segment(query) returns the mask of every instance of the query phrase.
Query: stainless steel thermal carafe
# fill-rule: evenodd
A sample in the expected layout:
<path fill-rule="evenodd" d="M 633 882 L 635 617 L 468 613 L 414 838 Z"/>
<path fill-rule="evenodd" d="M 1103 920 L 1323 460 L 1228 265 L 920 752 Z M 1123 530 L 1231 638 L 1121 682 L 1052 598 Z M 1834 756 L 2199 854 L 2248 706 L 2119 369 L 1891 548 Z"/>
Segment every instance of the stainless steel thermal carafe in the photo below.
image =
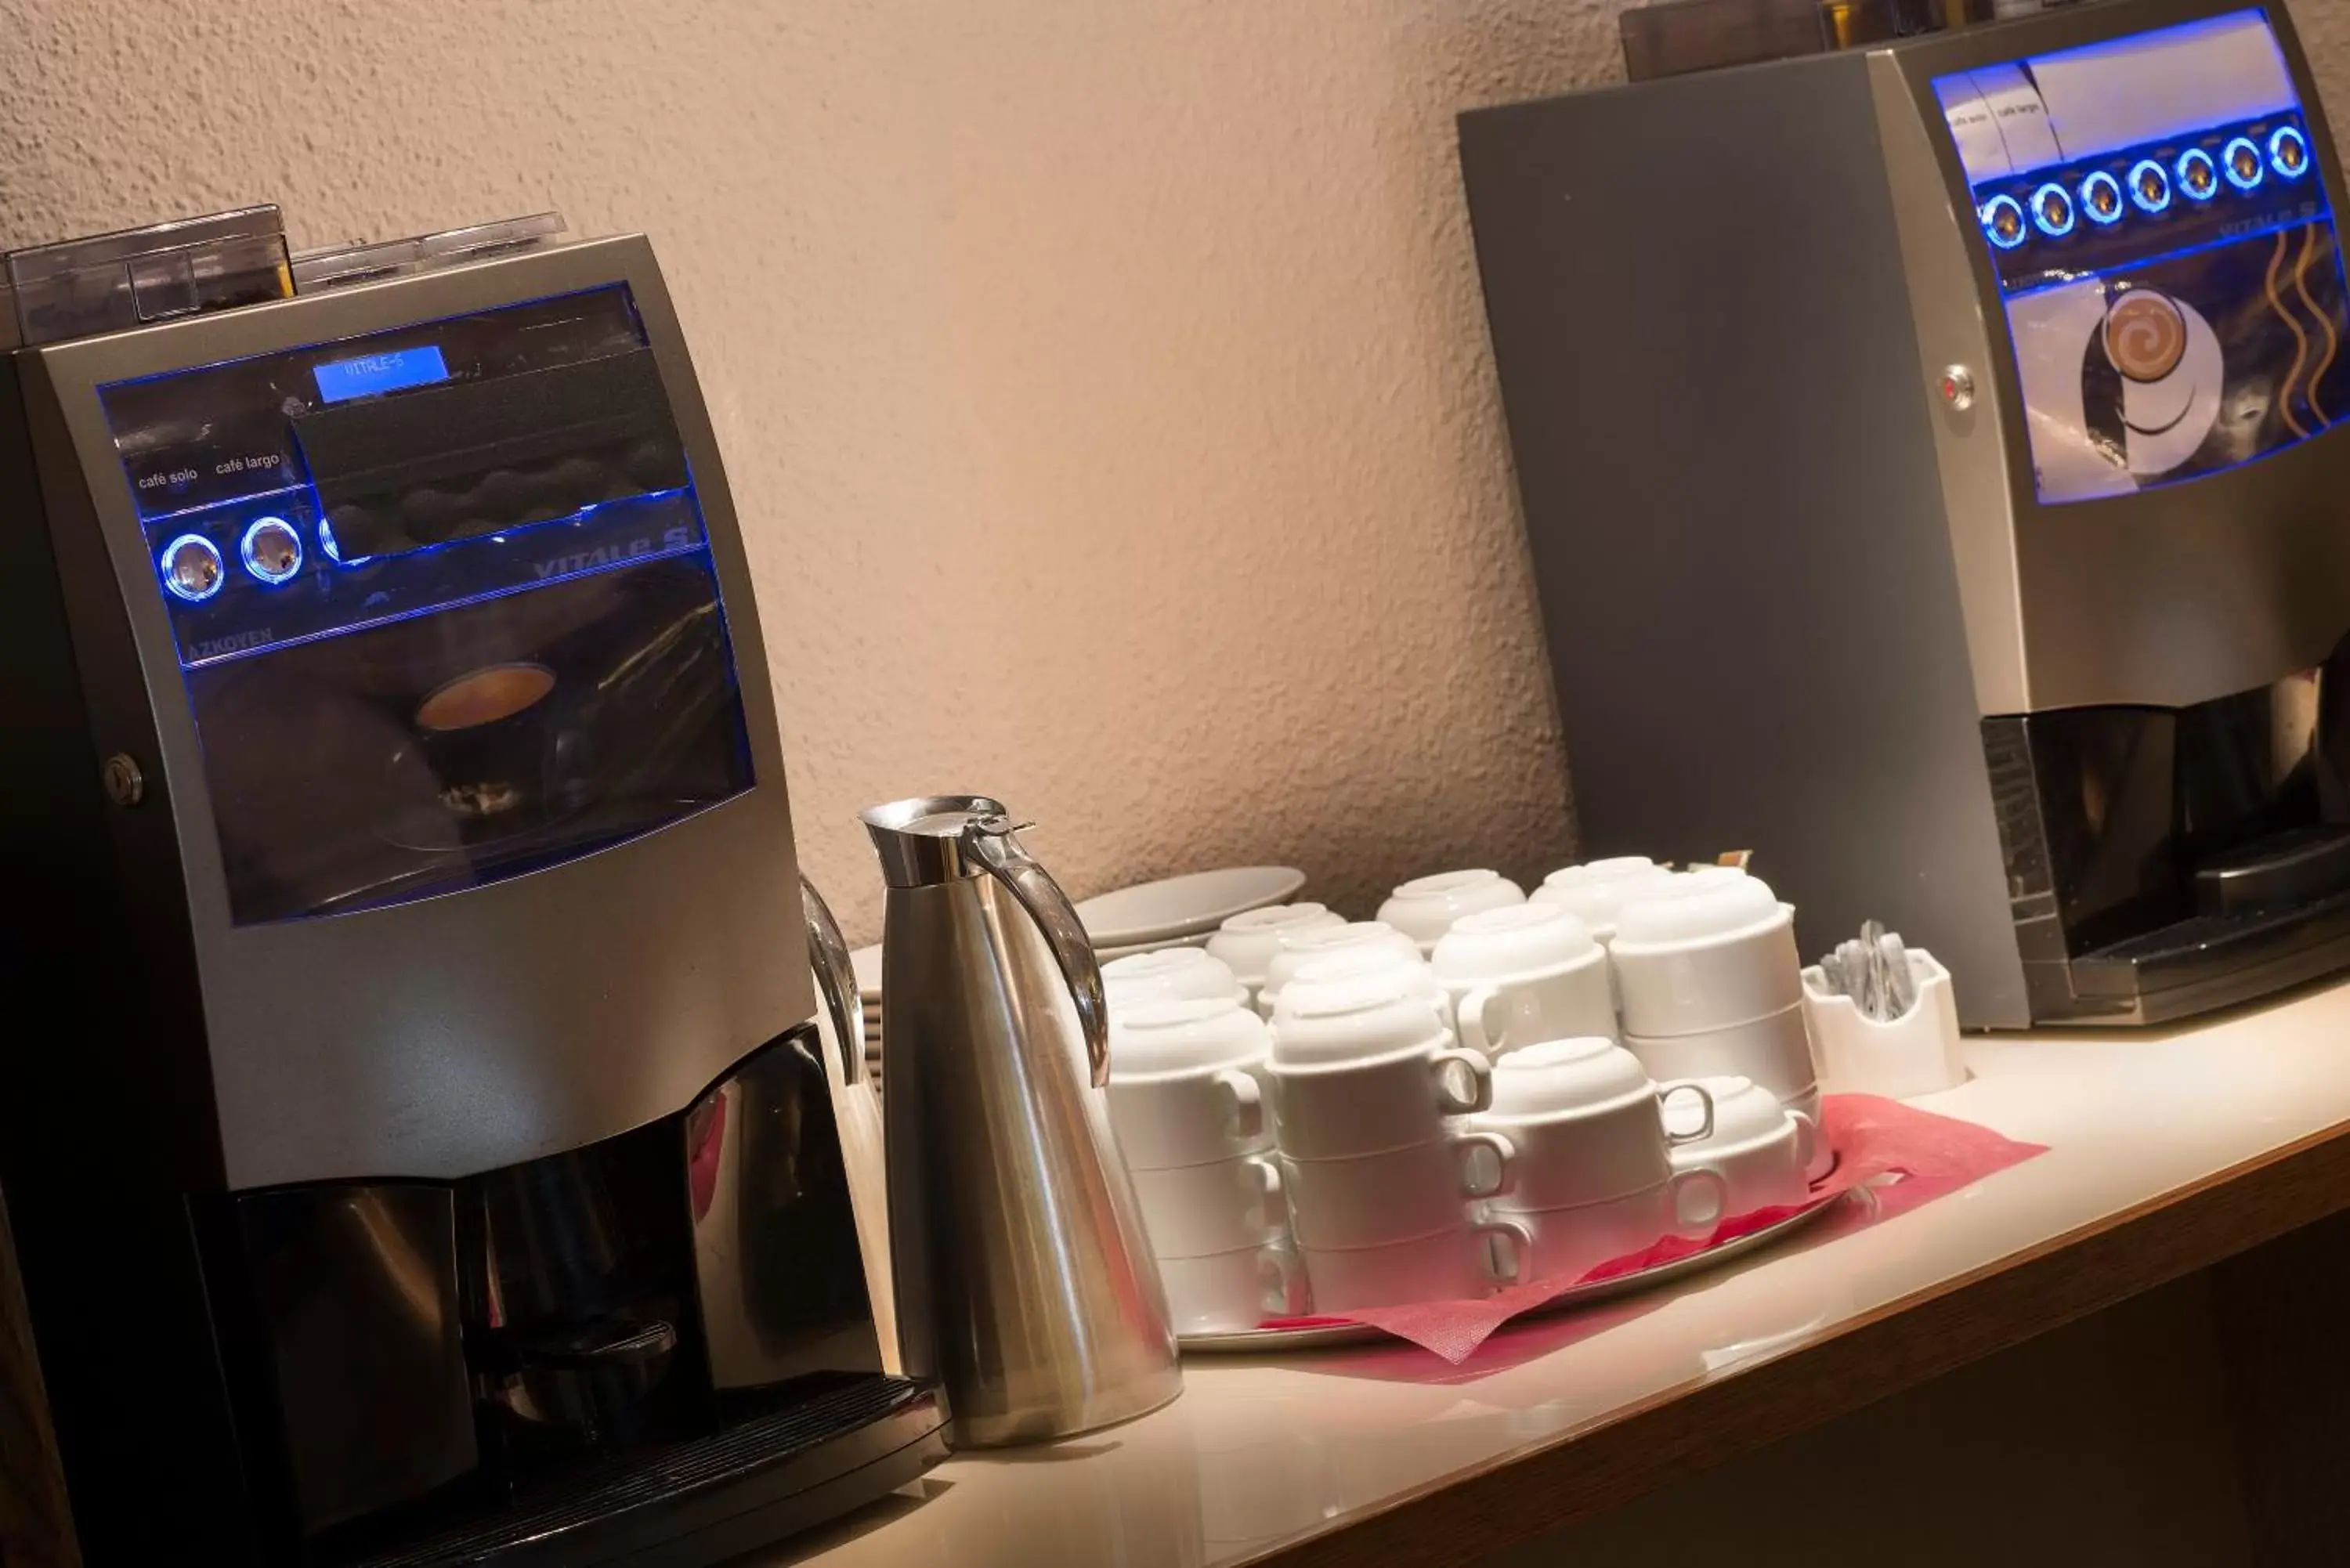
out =
<path fill-rule="evenodd" d="M 891 1237 L 899 1331 L 909 1376 L 941 1377 L 948 1393 L 954 1445 L 988 1447 L 1076 1434 L 1149 1411 L 1174 1397 L 1182 1386 L 1164 1294 L 1099 1092 L 1107 1080 L 1107 1015 L 1098 967 L 1073 908 L 1044 867 L 1026 853 L 1003 805 L 968 794 L 903 800 L 864 812 L 888 883 L 883 956 L 888 1028 L 882 1069 Z"/>

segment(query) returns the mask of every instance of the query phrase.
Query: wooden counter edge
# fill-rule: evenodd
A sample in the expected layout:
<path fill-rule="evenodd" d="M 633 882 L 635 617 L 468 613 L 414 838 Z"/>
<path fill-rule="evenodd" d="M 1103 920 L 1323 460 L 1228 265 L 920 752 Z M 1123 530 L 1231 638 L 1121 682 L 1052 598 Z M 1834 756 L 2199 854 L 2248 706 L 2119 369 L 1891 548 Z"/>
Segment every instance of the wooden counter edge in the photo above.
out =
<path fill-rule="evenodd" d="M 2350 1127 L 2335 1126 L 1846 1322 L 1814 1342 L 1725 1378 L 1665 1393 L 1607 1422 L 1391 1499 L 1328 1530 L 1247 1560 L 1252 1567 L 1315 1568 L 1461 1565 L 1575 1521 L 1605 1513 L 1666 1486 L 2350 1208 Z"/>

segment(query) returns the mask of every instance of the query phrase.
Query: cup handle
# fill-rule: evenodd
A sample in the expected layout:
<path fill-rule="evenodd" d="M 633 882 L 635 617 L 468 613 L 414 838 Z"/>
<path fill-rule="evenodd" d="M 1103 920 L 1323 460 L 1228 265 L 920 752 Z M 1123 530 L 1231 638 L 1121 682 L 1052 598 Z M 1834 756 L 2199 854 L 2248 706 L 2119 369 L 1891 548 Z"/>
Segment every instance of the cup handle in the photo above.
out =
<path fill-rule="evenodd" d="M 1262 1291 L 1259 1312 L 1265 1316 L 1296 1317 L 1312 1312 L 1310 1284 L 1294 1251 L 1284 1243 L 1270 1242 L 1259 1250 L 1259 1273 Z"/>
<path fill-rule="evenodd" d="M 1523 1221 L 1501 1216 L 1482 1221 L 1472 1228 L 1472 1233 L 1487 1241 L 1484 1254 L 1487 1273 L 1499 1283 L 1508 1286 L 1524 1282 L 1530 1275 L 1534 1246 L 1532 1231 Z M 1509 1255 L 1509 1266 L 1505 1272 L 1497 1266 L 1497 1253 L 1505 1249 Z M 1491 1243 L 1505 1241 L 1504 1246 L 1497 1248 Z"/>
<path fill-rule="evenodd" d="M 1232 1114 L 1236 1137 L 1242 1141 L 1254 1140 L 1263 1133 L 1263 1113 L 1262 1086 L 1252 1074 L 1232 1068 L 1219 1075 L 1216 1081 L 1233 1101 Z"/>
<path fill-rule="evenodd" d="M 1496 988 L 1489 985 L 1471 987 L 1454 1004 L 1454 1025 L 1461 1048 L 1475 1052 L 1490 1061 L 1493 1054 L 1492 1033 L 1487 1026 L 1487 1011 L 1499 993 Z"/>
<path fill-rule="evenodd" d="M 1436 1053 L 1430 1061 L 1430 1072 L 1443 1112 L 1449 1115 L 1471 1115 L 1489 1110 L 1492 1101 L 1491 1066 L 1487 1057 L 1475 1050 L 1450 1049 Z M 1448 1081 L 1448 1069 L 1455 1066 L 1470 1074 L 1474 1088 L 1473 1097 L 1464 1102 Z"/>
<path fill-rule="evenodd" d="M 1709 1241 L 1722 1222 L 1727 1220 L 1728 1186 L 1721 1175 L 1712 1168 L 1699 1167 L 1679 1172 L 1670 1179 L 1669 1195 L 1674 1221 L 1674 1233 L 1684 1240 Z M 1692 1190 L 1706 1195 L 1701 1199 L 1692 1200 Z"/>
<path fill-rule="evenodd" d="M 1261 1225 L 1267 1230 L 1285 1230 L 1289 1223 L 1289 1214 L 1283 1172 L 1274 1161 L 1260 1158 L 1250 1158 L 1244 1161 L 1258 1186 L 1258 1202 Z"/>
<path fill-rule="evenodd" d="M 1666 1137 L 1669 1144 L 1675 1145 L 1705 1139 L 1712 1135 L 1715 1126 L 1715 1104 L 1711 1094 L 1700 1084 L 1693 1080 L 1679 1080 L 1662 1085 L 1659 1088 L 1657 1096 L 1660 1109 L 1672 1096 L 1681 1093 L 1694 1094 L 1701 1104 L 1703 1113 L 1700 1126 L 1695 1132 L 1676 1135 L 1666 1124 Z"/>
<path fill-rule="evenodd" d="M 1786 1112 L 1796 1127 L 1795 1162 L 1799 1171 L 1808 1172 L 1818 1151 L 1819 1131 L 1817 1125 L 1809 1115 L 1802 1111 L 1790 1108 Z"/>
<path fill-rule="evenodd" d="M 1041 864 L 1028 853 L 1017 836 L 1021 826 L 1003 815 L 993 815 L 966 823 L 960 844 L 971 858 L 1001 881 L 1038 928 L 1062 972 L 1076 1012 L 1087 1056 L 1091 1086 L 1106 1088 L 1109 1079 L 1107 1003 L 1099 965 L 1084 926 L 1066 894 Z"/>
<path fill-rule="evenodd" d="M 1452 1146 L 1461 1156 L 1461 1197 L 1470 1200 L 1508 1196 L 1516 1189 L 1520 1161 L 1519 1152 L 1513 1140 L 1500 1132 L 1480 1128 L 1454 1135 Z M 1495 1179 L 1490 1189 L 1478 1186 L 1468 1156 L 1479 1147 L 1492 1150 L 1497 1161 Z"/>

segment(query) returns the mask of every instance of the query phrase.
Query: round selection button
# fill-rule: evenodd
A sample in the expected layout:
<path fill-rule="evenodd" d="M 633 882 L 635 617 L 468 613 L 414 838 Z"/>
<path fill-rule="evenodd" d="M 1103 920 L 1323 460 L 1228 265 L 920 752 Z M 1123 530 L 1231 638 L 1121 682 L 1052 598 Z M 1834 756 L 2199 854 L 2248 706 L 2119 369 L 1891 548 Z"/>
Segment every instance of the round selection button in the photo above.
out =
<path fill-rule="evenodd" d="M 2288 125 L 2278 129 L 2268 138 L 2269 161 L 2279 175 L 2286 179 L 2298 179 L 2307 171 L 2310 162 L 2309 148 L 2306 139 L 2297 128 Z"/>
<path fill-rule="evenodd" d="M 2178 188 L 2192 200 L 2198 202 L 2209 202 L 2216 193 L 2220 184 L 2216 162 L 2208 152 L 2199 148 L 2189 150 L 2179 158 L 2176 171 Z"/>
<path fill-rule="evenodd" d="M 2002 193 L 1992 197 L 1981 209 L 1981 219 L 1989 236 L 1997 246 L 2003 250 L 2012 250 L 2022 244 L 2029 235 L 2027 220 L 2022 204 L 2012 195 Z"/>
<path fill-rule="evenodd" d="M 2222 165 L 2229 182 L 2241 192 L 2251 192 L 2262 183 L 2266 172 L 2266 164 L 2260 149 L 2247 137 L 2238 137 L 2229 142 L 2221 153 Z"/>
<path fill-rule="evenodd" d="M 266 516 L 255 520 L 244 533 L 239 550 L 244 566 L 258 581 L 274 586 L 285 583 L 299 573 L 304 554 L 300 536 L 285 518 Z"/>
<path fill-rule="evenodd" d="M 165 545 L 159 558 L 160 574 L 168 591 L 186 603 L 203 603 L 220 592 L 225 576 L 224 561 L 218 548 L 202 535 L 189 534 L 175 537 Z"/>

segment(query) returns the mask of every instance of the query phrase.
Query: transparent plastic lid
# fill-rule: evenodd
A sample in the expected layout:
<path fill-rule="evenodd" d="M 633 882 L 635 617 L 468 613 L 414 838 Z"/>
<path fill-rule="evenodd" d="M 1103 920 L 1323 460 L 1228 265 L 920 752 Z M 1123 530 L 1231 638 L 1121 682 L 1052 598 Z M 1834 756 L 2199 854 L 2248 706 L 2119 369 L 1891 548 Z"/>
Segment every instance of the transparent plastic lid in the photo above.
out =
<path fill-rule="evenodd" d="M 1635 81 L 1858 47 L 2056 8 L 2075 0 L 1661 0 L 1621 12 L 1617 22 L 1628 77 Z"/>
<path fill-rule="evenodd" d="M 279 208 L 265 204 L 8 252 L 5 268 L 17 338 L 32 346 L 207 311 L 291 296 L 293 286 Z"/>
<path fill-rule="evenodd" d="M 559 213 L 549 212 L 392 241 L 359 243 L 305 253 L 294 258 L 291 271 L 296 292 L 306 293 L 421 272 L 534 248 L 565 233 L 566 223 Z"/>

